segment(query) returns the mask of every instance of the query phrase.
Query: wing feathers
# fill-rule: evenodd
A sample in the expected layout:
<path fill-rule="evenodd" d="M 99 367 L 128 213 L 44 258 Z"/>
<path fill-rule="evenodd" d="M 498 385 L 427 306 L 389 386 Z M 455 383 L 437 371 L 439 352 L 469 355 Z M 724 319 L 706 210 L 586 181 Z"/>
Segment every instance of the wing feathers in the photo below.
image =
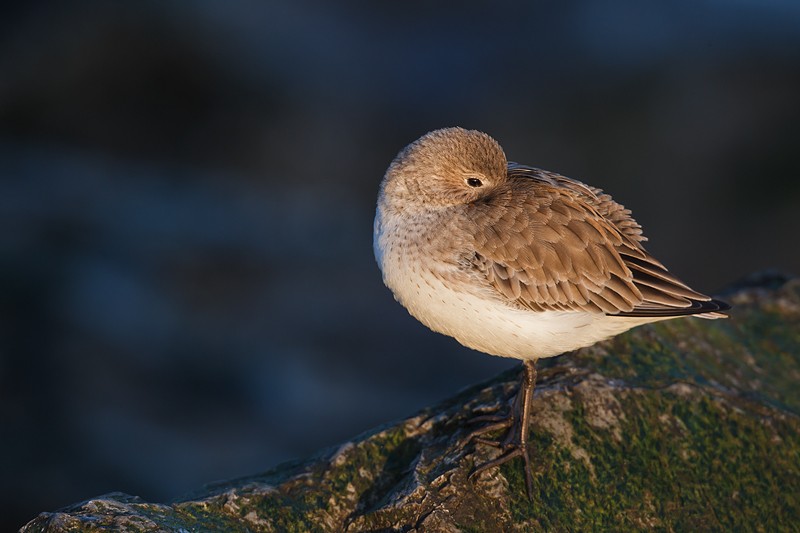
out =
<path fill-rule="evenodd" d="M 664 317 L 694 314 L 709 318 L 718 318 L 728 305 L 693 290 L 669 273 L 663 265 L 645 251 L 640 243 L 646 240 L 630 212 L 601 191 L 564 177 L 511 163 L 509 167 L 508 182 L 488 196 L 469 205 L 469 214 L 474 222 L 475 267 L 500 294 L 522 307 L 534 310 L 562 310 L 585 311 L 623 316 Z M 503 201 L 504 208 L 499 210 L 496 201 Z"/>

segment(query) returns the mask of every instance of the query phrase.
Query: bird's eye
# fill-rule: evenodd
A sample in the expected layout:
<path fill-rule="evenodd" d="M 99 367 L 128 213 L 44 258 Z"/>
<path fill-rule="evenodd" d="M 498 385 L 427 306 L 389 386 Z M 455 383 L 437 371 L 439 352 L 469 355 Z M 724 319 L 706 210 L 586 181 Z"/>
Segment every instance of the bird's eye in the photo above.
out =
<path fill-rule="evenodd" d="M 466 180 L 466 183 L 471 187 L 476 187 L 474 188 L 480 187 L 484 184 L 482 182 L 479 178 L 471 177 Z"/>

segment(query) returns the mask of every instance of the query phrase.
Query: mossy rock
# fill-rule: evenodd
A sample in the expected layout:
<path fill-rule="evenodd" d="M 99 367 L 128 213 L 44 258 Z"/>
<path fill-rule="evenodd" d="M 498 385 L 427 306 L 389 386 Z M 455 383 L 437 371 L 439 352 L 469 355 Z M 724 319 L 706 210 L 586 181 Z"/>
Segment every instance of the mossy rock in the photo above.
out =
<path fill-rule="evenodd" d="M 109 494 L 34 518 L 22 531 L 96 531 L 110 529 L 132 531 L 549 531 L 553 530 L 798 531 L 800 514 L 800 280 L 765 275 L 725 295 L 734 306 L 729 320 L 684 319 L 643 327 L 587 349 L 540 363 L 530 438 L 533 444 L 534 486 L 532 501 L 527 497 L 520 459 L 470 481 L 467 477 L 474 465 L 494 457 L 498 451 L 482 445 L 462 445 L 473 416 L 506 410 L 516 387 L 516 372 L 509 372 L 400 422 L 389 424 L 306 460 L 283 464 L 268 472 L 207 487 L 186 498 L 167 504 L 149 503 L 121 493 Z"/>

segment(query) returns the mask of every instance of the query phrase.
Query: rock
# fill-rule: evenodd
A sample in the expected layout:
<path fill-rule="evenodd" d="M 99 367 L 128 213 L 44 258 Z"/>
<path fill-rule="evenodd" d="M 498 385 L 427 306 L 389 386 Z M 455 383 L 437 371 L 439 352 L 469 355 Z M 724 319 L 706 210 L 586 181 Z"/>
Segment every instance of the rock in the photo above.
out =
<path fill-rule="evenodd" d="M 596 346 L 540 363 L 532 424 L 535 472 L 533 502 L 526 495 L 520 460 L 514 460 L 472 482 L 466 478 L 473 465 L 493 457 L 498 451 L 481 445 L 461 446 L 473 416 L 505 410 L 516 388 L 516 372 L 508 372 L 402 421 L 390 423 L 304 460 L 283 464 L 263 474 L 204 487 L 195 494 L 169 504 L 151 503 L 117 492 L 38 516 L 21 530 L 25 532 L 116 529 L 139 531 L 448 531 L 643 530 L 789 530 L 797 527 L 800 501 L 800 280 L 761 274 L 724 295 L 734 306 L 729 320 L 684 319 L 643 327 Z"/>

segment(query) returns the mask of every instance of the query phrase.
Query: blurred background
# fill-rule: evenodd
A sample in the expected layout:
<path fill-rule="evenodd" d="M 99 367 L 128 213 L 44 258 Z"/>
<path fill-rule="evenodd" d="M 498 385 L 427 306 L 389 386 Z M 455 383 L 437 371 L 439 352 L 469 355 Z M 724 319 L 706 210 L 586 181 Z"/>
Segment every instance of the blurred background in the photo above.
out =
<path fill-rule="evenodd" d="M 383 285 L 371 254 L 372 222 L 377 185 L 396 151 L 432 128 L 455 125 L 484 130 L 499 140 L 510 158 L 602 186 L 632 210 L 650 238 L 649 250 L 699 291 L 713 292 L 755 270 L 772 267 L 795 273 L 800 265 L 800 4 L 791 0 L 675 0 L 645 3 L 632 0 L 541 2 L 377 2 L 269 1 L 82 1 L 21 1 L 0 16 L 0 486 L 0 530 L 16 528 L 38 513 L 114 490 L 164 502 L 211 481 L 256 473 L 414 412 L 515 364 L 461 348 L 455 341 L 429 332 L 398 306 Z"/>

